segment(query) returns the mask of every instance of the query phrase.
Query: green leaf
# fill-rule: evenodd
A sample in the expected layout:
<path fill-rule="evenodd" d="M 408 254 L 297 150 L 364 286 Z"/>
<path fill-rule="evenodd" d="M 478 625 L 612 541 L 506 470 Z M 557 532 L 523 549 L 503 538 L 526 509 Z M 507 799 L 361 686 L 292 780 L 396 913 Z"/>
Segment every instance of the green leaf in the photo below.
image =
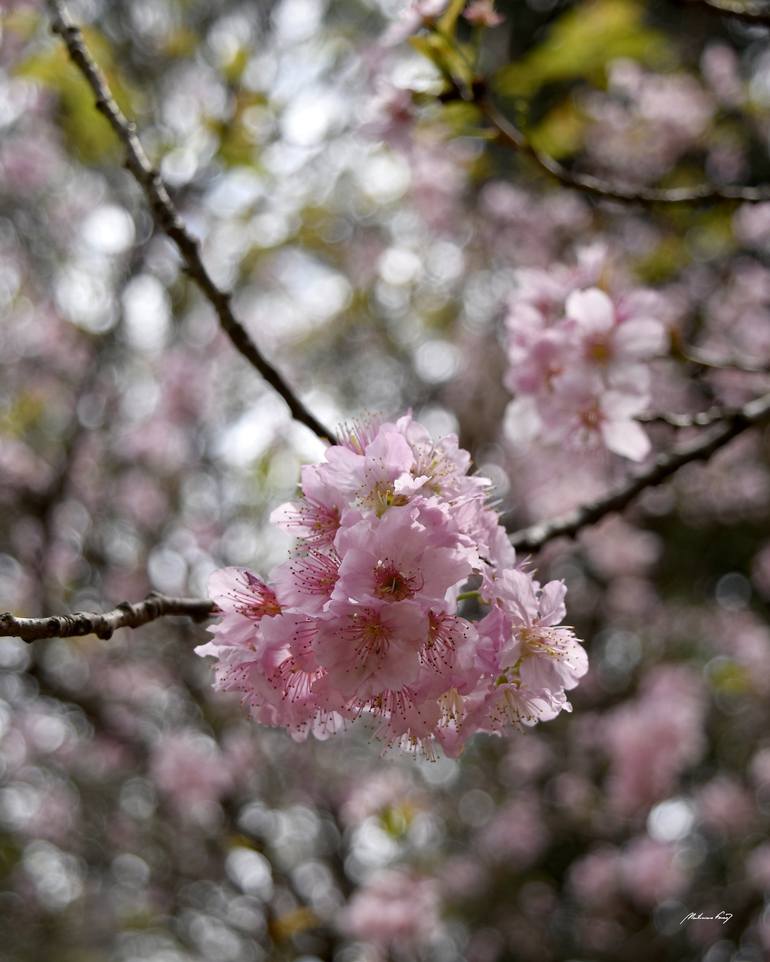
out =
<path fill-rule="evenodd" d="M 489 131 L 483 129 L 481 113 L 476 105 L 464 101 L 456 100 L 441 106 L 437 114 L 439 120 L 450 132 L 452 137 L 469 136 L 476 139 L 491 135 Z"/>
<path fill-rule="evenodd" d="M 683 238 L 677 234 L 670 234 L 662 238 L 653 250 L 635 263 L 635 274 L 644 284 L 660 285 L 673 279 L 689 262 L 689 256 Z"/>
<path fill-rule="evenodd" d="M 533 145 L 556 159 L 561 159 L 574 153 L 581 147 L 585 125 L 585 119 L 573 101 L 567 100 L 554 107 L 536 126 L 529 129 L 528 136 Z"/>
<path fill-rule="evenodd" d="M 594 75 L 603 70 L 608 62 L 619 57 L 628 57 L 644 62 L 659 62 L 666 52 L 665 40 L 659 32 L 643 24 L 645 6 L 637 0 L 587 0 L 557 20 L 544 41 L 524 58 L 503 68 L 492 80 L 493 89 L 506 96 L 530 96 L 546 84 Z"/>

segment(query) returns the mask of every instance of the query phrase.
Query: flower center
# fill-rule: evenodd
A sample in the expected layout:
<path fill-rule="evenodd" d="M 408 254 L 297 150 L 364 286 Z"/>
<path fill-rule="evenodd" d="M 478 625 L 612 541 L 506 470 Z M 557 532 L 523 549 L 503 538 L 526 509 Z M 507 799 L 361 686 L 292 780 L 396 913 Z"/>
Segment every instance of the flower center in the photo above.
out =
<path fill-rule="evenodd" d="M 603 340 L 594 340 L 588 347 L 586 352 L 588 359 L 600 365 L 606 365 L 611 359 L 612 353 L 609 344 Z"/>
<path fill-rule="evenodd" d="M 418 579 L 414 576 L 410 576 L 400 572 L 393 562 L 385 561 L 379 561 L 374 570 L 375 593 L 377 597 L 393 601 L 405 600 L 412 597 L 419 588 Z"/>

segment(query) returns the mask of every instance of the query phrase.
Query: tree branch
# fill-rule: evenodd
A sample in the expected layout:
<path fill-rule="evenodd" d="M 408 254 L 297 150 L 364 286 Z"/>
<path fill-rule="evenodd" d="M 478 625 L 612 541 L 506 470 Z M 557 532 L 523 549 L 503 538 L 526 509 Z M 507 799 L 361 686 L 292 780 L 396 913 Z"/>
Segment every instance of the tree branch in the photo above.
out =
<path fill-rule="evenodd" d="M 732 0 L 689 0 L 689 2 L 696 2 L 713 12 L 735 18 L 751 25 L 770 27 L 770 9 L 762 5 L 749 1 L 737 3 Z"/>
<path fill-rule="evenodd" d="M 682 359 L 700 366 L 720 370 L 736 370 L 744 373 L 763 374 L 770 374 L 770 362 L 757 362 L 750 359 L 739 357 L 733 357 L 721 358 L 702 352 L 696 348 L 684 348 L 681 353 Z"/>
<path fill-rule="evenodd" d="M 648 488 L 656 486 L 675 474 L 680 468 L 691 462 L 705 460 L 746 430 L 770 419 L 770 393 L 753 400 L 736 411 L 722 422 L 717 430 L 658 456 L 649 467 L 607 495 L 582 505 L 564 514 L 515 532 L 511 536 L 511 542 L 517 549 L 526 552 L 537 551 L 550 541 L 561 536 L 573 537 L 583 528 L 595 523 L 607 515 L 621 510 Z"/>
<path fill-rule="evenodd" d="M 514 532 L 510 541 L 521 552 L 535 552 L 557 537 L 576 535 L 580 530 L 625 507 L 646 489 L 660 484 L 688 463 L 707 459 L 743 432 L 770 419 L 770 393 L 753 400 L 724 418 L 716 431 L 659 456 L 648 468 L 602 498 L 586 503 L 567 513 Z M 10 613 L 0 613 L 0 637 L 18 637 L 28 642 L 43 638 L 83 636 L 90 634 L 106 639 L 117 629 L 123 627 L 135 628 L 165 616 L 178 615 L 201 621 L 216 613 L 216 605 L 208 599 L 177 598 L 151 593 L 143 601 L 132 604 L 125 602 L 105 614 L 78 612 L 71 615 L 36 618 L 19 618 Z"/>
<path fill-rule="evenodd" d="M 109 639 L 115 630 L 124 627 L 136 628 L 163 617 L 175 615 L 188 617 L 196 621 L 203 621 L 217 611 L 214 603 L 207 599 L 172 597 L 153 592 L 142 601 L 131 604 L 127 602 L 122 603 L 112 610 L 105 613 L 78 612 L 68 615 L 37 618 L 19 618 L 8 612 L 0 614 L 0 637 L 17 637 L 26 642 L 47 638 L 85 636 L 91 634 L 103 639 Z"/>
<path fill-rule="evenodd" d="M 331 443 L 335 443 L 335 436 L 303 404 L 278 370 L 264 357 L 234 313 L 231 304 L 231 293 L 220 288 L 213 280 L 202 260 L 199 245 L 182 220 L 160 176 L 151 164 L 137 135 L 136 126 L 125 117 L 116 102 L 103 73 L 94 60 L 84 41 L 81 31 L 72 21 L 62 0 L 49 0 L 53 32 L 63 39 L 71 61 L 83 76 L 94 94 L 96 108 L 105 117 L 125 149 L 126 166 L 144 192 L 157 225 L 175 242 L 187 272 L 213 307 L 223 329 L 235 347 L 286 402 L 294 418 Z"/>
<path fill-rule="evenodd" d="M 474 100 L 484 116 L 497 133 L 498 139 L 530 158 L 544 171 L 563 185 L 606 200 L 647 205 L 662 204 L 685 204 L 718 200 L 741 201 L 754 203 L 770 200 L 770 186 L 738 186 L 703 184 L 692 187 L 669 188 L 634 187 L 611 183 L 592 175 L 576 173 L 565 167 L 561 163 L 532 144 L 524 134 L 502 114 L 490 99 L 482 94 Z"/>
<path fill-rule="evenodd" d="M 679 413 L 673 412 L 655 412 L 638 415 L 637 420 L 644 423 L 661 423 L 678 429 L 699 428 L 707 427 L 731 417 L 736 413 L 736 409 L 717 406 L 714 406 L 704 411 Z"/>

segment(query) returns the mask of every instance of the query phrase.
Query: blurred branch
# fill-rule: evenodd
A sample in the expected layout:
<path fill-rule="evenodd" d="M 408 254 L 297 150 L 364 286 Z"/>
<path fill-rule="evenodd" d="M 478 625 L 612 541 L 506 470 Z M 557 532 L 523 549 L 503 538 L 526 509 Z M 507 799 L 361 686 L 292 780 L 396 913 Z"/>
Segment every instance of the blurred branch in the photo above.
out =
<path fill-rule="evenodd" d="M 123 627 L 136 628 L 163 617 L 175 615 L 188 617 L 196 621 L 203 621 L 215 612 L 216 608 L 213 602 L 207 599 L 171 597 L 152 592 L 142 601 L 134 603 L 123 602 L 107 613 L 76 612 L 69 615 L 34 618 L 17 617 L 9 612 L 0 613 L 0 637 L 17 637 L 28 643 L 43 638 L 84 636 L 91 634 L 103 639 L 109 639 L 116 630 Z"/>
<path fill-rule="evenodd" d="M 684 349 L 681 357 L 685 360 L 701 366 L 721 370 L 735 370 L 746 373 L 765 374 L 770 374 L 770 365 L 766 362 L 762 363 L 739 357 L 733 357 L 721 358 L 702 352 L 697 349 Z"/>
<path fill-rule="evenodd" d="M 691 187 L 668 188 L 634 187 L 611 183 L 595 176 L 573 172 L 558 161 L 532 144 L 523 132 L 506 118 L 488 97 L 482 93 L 475 95 L 475 101 L 484 116 L 496 132 L 499 140 L 532 159 L 539 167 L 563 185 L 606 200 L 650 205 L 658 203 L 669 204 L 681 204 L 717 200 L 741 201 L 754 203 L 770 200 L 770 186 L 744 186 L 714 185 L 706 183 Z"/>
<path fill-rule="evenodd" d="M 749 24 L 770 27 L 770 9 L 766 6 L 752 2 L 741 2 L 737 3 L 732 0 L 686 0 L 686 2 L 696 3 L 716 13 L 733 17 Z"/>
<path fill-rule="evenodd" d="M 678 429 L 709 427 L 732 416 L 736 413 L 736 409 L 715 406 L 707 410 L 689 413 L 661 412 L 655 412 L 638 415 L 637 420 L 646 423 L 662 423 Z"/>
<path fill-rule="evenodd" d="M 264 357 L 234 313 L 231 304 L 231 293 L 220 288 L 213 280 L 202 260 L 199 245 L 182 220 L 160 176 L 151 164 L 138 137 L 135 125 L 126 118 L 115 101 L 104 74 L 94 60 L 84 41 L 81 31 L 72 21 L 63 2 L 59 0 L 49 0 L 53 32 L 60 36 L 66 46 L 71 61 L 84 77 L 95 97 L 96 108 L 106 119 L 125 148 L 126 166 L 143 190 L 157 224 L 175 243 L 180 253 L 186 270 L 215 310 L 221 325 L 235 347 L 285 400 L 294 418 L 331 443 L 335 443 L 334 435 L 305 406 L 275 367 Z"/>
<path fill-rule="evenodd" d="M 747 429 L 770 419 L 770 393 L 753 400 L 732 413 L 722 422 L 717 430 L 706 437 L 702 436 L 669 452 L 659 454 L 650 466 L 607 495 L 582 505 L 564 514 L 515 532 L 511 536 L 512 545 L 522 551 L 537 551 L 550 541 L 561 536 L 573 537 L 584 528 L 597 522 L 607 515 L 622 510 L 647 488 L 654 487 L 666 480 L 688 463 L 707 459 Z"/>

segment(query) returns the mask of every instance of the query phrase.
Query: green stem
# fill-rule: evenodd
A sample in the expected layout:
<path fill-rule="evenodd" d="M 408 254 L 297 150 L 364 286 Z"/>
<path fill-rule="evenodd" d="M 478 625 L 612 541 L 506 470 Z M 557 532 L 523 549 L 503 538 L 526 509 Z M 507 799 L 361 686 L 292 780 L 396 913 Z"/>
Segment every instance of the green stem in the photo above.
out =
<path fill-rule="evenodd" d="M 481 593 L 477 590 L 471 590 L 469 591 L 460 593 L 457 597 L 457 601 L 461 601 L 473 599 L 481 599 Z"/>

